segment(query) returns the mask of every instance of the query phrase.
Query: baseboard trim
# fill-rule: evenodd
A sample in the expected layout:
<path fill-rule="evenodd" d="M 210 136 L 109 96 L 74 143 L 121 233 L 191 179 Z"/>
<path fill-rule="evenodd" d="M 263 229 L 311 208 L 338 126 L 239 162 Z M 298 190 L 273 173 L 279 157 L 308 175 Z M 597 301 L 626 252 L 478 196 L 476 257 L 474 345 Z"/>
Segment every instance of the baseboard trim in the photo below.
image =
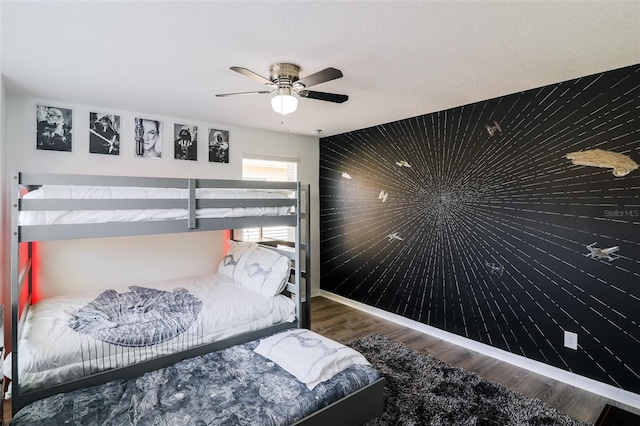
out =
<path fill-rule="evenodd" d="M 626 405 L 640 409 L 640 395 L 555 367 L 478 342 L 392 313 L 319 289 L 318 295 L 409 328 L 441 339 L 528 370 L 554 379 L 616 401 Z"/>

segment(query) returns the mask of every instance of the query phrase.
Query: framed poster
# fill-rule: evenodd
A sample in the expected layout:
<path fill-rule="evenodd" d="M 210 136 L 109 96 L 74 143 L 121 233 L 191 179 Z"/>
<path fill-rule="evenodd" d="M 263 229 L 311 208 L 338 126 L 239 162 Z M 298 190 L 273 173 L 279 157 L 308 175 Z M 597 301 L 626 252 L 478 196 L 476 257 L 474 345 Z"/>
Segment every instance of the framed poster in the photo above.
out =
<path fill-rule="evenodd" d="M 209 162 L 225 163 L 229 163 L 229 131 L 214 129 L 209 129 L 209 144 L 208 148 L 209 154 Z"/>
<path fill-rule="evenodd" d="M 135 118 L 135 154 L 137 157 L 148 158 L 156 158 L 158 159 L 162 157 L 162 121 L 143 118 Z"/>
<path fill-rule="evenodd" d="M 120 155 L 120 134 L 121 118 L 117 115 L 94 112 L 89 112 L 89 152 L 92 153 L 114 155 Z"/>
<path fill-rule="evenodd" d="M 174 159 L 197 161 L 197 126 L 191 126 L 179 124 L 174 124 Z"/>
<path fill-rule="evenodd" d="M 37 125 L 36 148 L 40 150 L 66 151 L 71 153 L 72 149 L 72 110 L 63 108 L 43 105 L 37 105 Z"/>

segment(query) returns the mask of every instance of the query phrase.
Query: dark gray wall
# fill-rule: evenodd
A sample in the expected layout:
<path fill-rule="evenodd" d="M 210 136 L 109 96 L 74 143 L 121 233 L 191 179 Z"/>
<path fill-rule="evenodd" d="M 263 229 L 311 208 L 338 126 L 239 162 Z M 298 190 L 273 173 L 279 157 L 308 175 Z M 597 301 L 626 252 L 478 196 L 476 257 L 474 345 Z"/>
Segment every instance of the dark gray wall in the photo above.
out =
<path fill-rule="evenodd" d="M 564 156 L 571 152 L 599 149 L 619 153 L 640 163 L 640 66 L 636 65 L 456 108 L 321 139 L 320 145 L 321 289 L 517 354 L 640 394 L 640 168 L 618 178 L 609 168 L 575 165 Z M 564 329 L 578 334 L 578 351 L 563 347 Z M 612 248 L 609 253 L 594 250 Z"/>

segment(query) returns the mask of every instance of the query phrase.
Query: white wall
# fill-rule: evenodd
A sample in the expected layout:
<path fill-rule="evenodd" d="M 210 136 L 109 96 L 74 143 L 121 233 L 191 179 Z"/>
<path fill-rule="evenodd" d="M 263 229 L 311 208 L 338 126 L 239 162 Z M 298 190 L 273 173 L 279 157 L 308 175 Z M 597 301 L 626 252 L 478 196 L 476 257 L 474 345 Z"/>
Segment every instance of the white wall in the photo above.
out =
<path fill-rule="evenodd" d="M 4 178 L 7 174 L 6 149 L 7 142 L 5 121 L 6 115 L 6 91 L 2 75 L 0 75 L 0 177 L 4 177 L 0 181 L 0 200 L 2 200 L 2 208 L 0 208 L 0 266 L 0 300 L 0 305 L 5 306 L 4 311 L 4 324 L 8 324 L 9 319 L 10 295 L 9 286 L 10 274 L 8 260 L 8 247 L 9 241 L 8 237 L 9 227 L 9 221 L 6 213 L 8 206 L 7 196 L 8 185 Z M 9 343 L 5 341 L 5 346 Z"/>
<path fill-rule="evenodd" d="M 6 117 L 2 120 L 6 134 L 6 158 L 10 168 L 1 174 L 5 180 L 11 171 L 135 176 L 150 176 L 231 179 L 242 179 L 241 165 L 243 156 L 273 156 L 299 160 L 298 179 L 312 186 L 312 282 L 315 293 L 319 288 L 319 244 L 318 215 L 319 143 L 317 138 L 229 126 L 213 122 L 194 121 L 186 118 L 151 115 L 141 111 L 133 112 L 19 96 L 9 93 L 5 100 Z M 223 255 L 224 231 L 202 233 L 163 235 L 48 242 L 38 244 L 39 285 L 42 298 L 72 292 L 80 292 L 89 287 L 101 289 L 132 283 L 142 283 L 215 271 Z M 73 153 L 36 150 L 36 104 L 41 104 L 73 109 Z M 121 155 L 115 156 L 89 153 L 89 111 L 114 113 L 121 115 Z M 136 117 L 157 119 L 163 122 L 163 154 L 161 160 L 134 157 L 134 121 Z M 173 155 L 173 123 L 198 125 L 198 161 L 174 160 Z M 208 163 L 207 136 L 209 128 L 230 130 L 230 164 Z M 5 210 L 9 203 L 5 195 L 2 205 Z"/>

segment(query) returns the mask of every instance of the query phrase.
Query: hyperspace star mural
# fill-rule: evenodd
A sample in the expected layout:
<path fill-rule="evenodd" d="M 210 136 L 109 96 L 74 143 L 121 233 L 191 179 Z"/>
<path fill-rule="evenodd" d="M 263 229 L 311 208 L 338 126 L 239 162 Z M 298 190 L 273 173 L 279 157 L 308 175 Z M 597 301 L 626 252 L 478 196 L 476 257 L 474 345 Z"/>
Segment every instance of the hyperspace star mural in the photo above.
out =
<path fill-rule="evenodd" d="M 325 138 L 320 140 L 321 289 L 406 317 L 407 318 L 636 393 L 640 393 L 640 175 L 640 64 L 481 102 Z M 563 347 L 563 331 L 578 333 L 578 350 Z"/>

